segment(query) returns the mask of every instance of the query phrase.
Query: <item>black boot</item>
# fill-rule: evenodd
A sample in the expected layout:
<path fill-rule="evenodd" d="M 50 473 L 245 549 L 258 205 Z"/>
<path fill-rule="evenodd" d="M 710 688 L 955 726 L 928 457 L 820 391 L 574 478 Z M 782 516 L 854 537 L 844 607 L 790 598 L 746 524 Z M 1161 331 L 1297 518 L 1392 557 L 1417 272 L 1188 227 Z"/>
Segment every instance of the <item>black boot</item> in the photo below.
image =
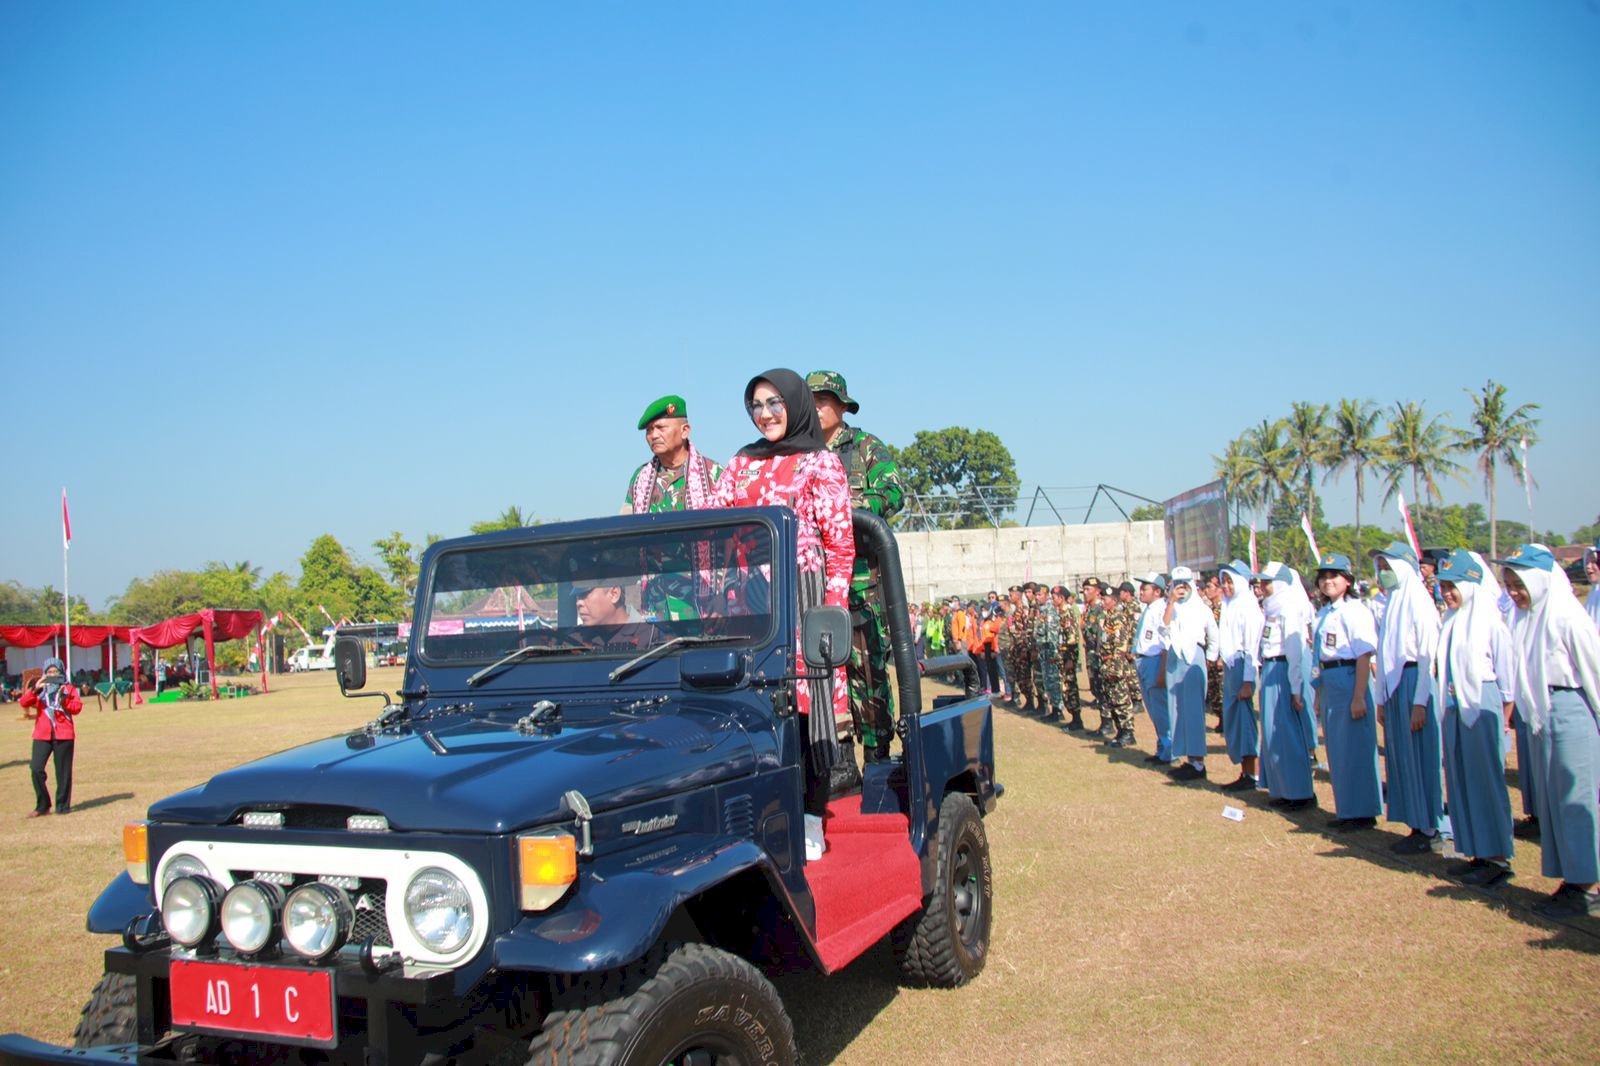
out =
<path fill-rule="evenodd" d="M 1081 731 L 1085 728 L 1080 714 L 1074 711 L 1066 724 L 1066 728 L 1070 731 Z"/>
<path fill-rule="evenodd" d="M 828 793 L 830 799 L 852 794 L 860 791 L 862 786 L 861 774 L 855 758 L 855 745 L 853 739 L 844 739 L 840 741 L 839 761 L 830 769 Z"/>

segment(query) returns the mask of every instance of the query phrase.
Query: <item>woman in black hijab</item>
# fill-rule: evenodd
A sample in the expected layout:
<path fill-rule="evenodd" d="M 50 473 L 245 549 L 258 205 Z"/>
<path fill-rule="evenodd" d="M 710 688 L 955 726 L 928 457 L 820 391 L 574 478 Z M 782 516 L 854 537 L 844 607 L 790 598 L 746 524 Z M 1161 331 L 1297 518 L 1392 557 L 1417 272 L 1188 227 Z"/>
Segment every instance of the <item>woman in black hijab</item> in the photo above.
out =
<path fill-rule="evenodd" d="M 846 608 L 854 558 L 854 542 L 848 481 L 840 459 L 826 448 L 811 392 L 797 373 L 787 369 L 772 369 L 750 380 L 744 391 L 745 408 L 761 437 L 740 450 L 724 471 L 715 489 L 714 506 L 787 506 L 796 514 L 800 610 L 821 604 Z M 801 682 L 796 699 L 801 714 L 806 716 L 812 764 L 819 773 L 847 760 L 854 769 L 854 755 L 841 749 L 840 736 L 849 737 L 850 716 L 844 670 L 841 666 L 824 679 Z"/>

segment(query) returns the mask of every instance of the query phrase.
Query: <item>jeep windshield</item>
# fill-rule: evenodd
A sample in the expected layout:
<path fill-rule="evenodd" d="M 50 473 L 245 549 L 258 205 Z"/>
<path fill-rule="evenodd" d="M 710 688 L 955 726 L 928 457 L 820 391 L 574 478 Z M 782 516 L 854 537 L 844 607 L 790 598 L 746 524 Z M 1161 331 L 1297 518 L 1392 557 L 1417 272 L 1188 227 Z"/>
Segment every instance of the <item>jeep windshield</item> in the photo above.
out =
<path fill-rule="evenodd" d="M 773 531 L 762 522 L 733 524 L 633 528 L 621 533 L 580 539 L 554 538 L 508 543 L 501 541 L 443 551 L 434 561 L 420 619 L 419 654 L 426 663 L 446 666 L 533 662 L 576 657 L 635 658 L 645 651 L 676 641 L 658 655 L 716 641 L 756 643 L 771 639 L 774 622 L 769 591 Z"/>

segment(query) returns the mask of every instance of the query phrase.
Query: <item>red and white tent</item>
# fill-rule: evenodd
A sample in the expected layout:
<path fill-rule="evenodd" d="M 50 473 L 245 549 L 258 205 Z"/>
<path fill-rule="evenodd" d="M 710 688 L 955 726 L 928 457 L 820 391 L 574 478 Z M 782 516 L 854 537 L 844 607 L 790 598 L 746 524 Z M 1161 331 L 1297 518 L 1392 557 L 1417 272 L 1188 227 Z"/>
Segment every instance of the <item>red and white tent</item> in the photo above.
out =
<path fill-rule="evenodd" d="M 255 630 L 258 656 L 262 669 L 261 677 L 263 692 L 267 691 L 266 659 L 262 638 L 264 616 L 260 610 L 236 610 L 204 609 L 196 613 L 173 618 L 148 626 L 132 628 L 129 635 L 136 662 L 139 645 L 143 644 L 160 649 L 184 644 L 197 629 L 203 631 L 206 659 L 214 697 L 218 695 L 214 654 L 214 642 L 240 639 Z M 137 674 L 135 670 L 135 704 L 143 702 Z M 73 642 L 77 644 L 77 632 L 75 628 Z"/>

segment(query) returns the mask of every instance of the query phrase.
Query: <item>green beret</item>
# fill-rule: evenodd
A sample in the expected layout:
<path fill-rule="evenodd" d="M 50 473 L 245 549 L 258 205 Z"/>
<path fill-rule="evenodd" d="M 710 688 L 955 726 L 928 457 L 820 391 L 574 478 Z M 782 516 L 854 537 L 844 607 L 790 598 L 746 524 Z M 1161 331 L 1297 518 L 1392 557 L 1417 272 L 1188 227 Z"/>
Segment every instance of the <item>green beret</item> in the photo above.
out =
<path fill-rule="evenodd" d="M 639 420 L 637 428 L 643 430 L 652 422 L 658 418 L 665 417 L 687 418 L 687 407 L 685 401 L 678 395 L 666 395 L 656 400 L 647 407 Z"/>

